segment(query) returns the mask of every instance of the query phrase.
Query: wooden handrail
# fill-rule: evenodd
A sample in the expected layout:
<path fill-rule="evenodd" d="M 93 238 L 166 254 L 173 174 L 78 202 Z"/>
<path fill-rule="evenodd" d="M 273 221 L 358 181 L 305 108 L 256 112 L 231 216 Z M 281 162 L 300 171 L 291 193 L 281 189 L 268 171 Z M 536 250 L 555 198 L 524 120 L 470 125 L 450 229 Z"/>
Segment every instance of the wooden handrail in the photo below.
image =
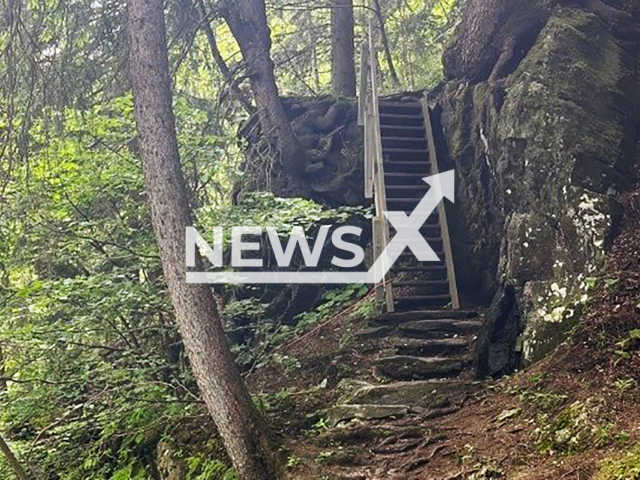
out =
<path fill-rule="evenodd" d="M 365 198 L 374 198 L 375 208 L 375 216 L 373 220 L 373 232 L 374 254 L 376 258 L 384 252 L 389 242 L 389 223 L 384 214 L 387 209 L 386 190 L 385 183 L 378 95 L 376 53 L 372 23 L 370 19 L 367 31 L 367 39 L 363 44 L 361 52 L 360 71 L 360 87 L 358 103 L 358 124 L 364 127 L 364 174 Z M 388 272 L 382 282 L 376 288 L 376 297 L 380 303 L 385 302 L 387 312 L 394 312 L 394 300 L 387 260 L 386 253 L 383 262 L 383 267 Z"/>
<path fill-rule="evenodd" d="M 460 309 L 460 304 L 452 253 L 448 224 L 444 199 L 438 203 L 438 212 L 440 221 L 441 233 L 445 258 L 452 308 L 456 310 Z M 422 97 L 421 102 L 428 145 L 428 155 L 431 160 L 432 170 L 432 175 L 440 174 L 437 156 L 437 152 L 430 114 L 430 110 L 426 98 Z"/>

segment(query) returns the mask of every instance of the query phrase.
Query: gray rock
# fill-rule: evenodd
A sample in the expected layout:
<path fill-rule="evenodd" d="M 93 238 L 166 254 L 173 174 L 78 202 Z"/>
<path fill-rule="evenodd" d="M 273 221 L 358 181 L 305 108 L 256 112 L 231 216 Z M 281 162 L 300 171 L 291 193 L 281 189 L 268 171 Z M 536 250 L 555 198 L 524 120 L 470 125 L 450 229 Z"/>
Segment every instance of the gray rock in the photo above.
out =
<path fill-rule="evenodd" d="M 603 264 L 605 245 L 616 222 L 617 208 L 610 194 L 628 186 L 634 158 L 639 90 L 634 71 L 635 53 L 599 17 L 578 8 L 564 8 L 553 11 L 531 47 L 507 75 L 494 88 L 487 83 L 448 82 L 436 100 L 439 115 L 435 123 L 441 127 L 445 146 L 440 162 L 456 167 L 457 197 L 450 227 L 460 291 L 464 295 L 487 303 L 502 285 L 512 285 L 523 322 L 523 355 L 526 362 L 538 360 L 564 340 L 577 319 L 587 291 L 587 278 L 596 274 Z"/>
<path fill-rule="evenodd" d="M 460 373 L 464 367 L 464 363 L 461 359 L 455 358 L 426 358 L 407 356 L 392 356 L 378 359 L 375 363 L 378 372 L 387 377 L 397 380 L 405 380 L 437 378 L 454 375 Z"/>

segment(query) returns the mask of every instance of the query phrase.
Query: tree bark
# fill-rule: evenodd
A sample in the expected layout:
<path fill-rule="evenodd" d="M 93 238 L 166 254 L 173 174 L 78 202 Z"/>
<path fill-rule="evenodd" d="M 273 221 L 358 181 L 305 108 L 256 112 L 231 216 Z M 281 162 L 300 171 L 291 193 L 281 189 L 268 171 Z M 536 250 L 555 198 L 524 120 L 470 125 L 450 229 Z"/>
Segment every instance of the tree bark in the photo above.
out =
<path fill-rule="evenodd" d="M 356 78 L 354 60 L 354 19 L 353 4 L 352 0 L 332 0 L 331 9 L 331 39 L 332 51 L 331 55 L 332 65 L 332 91 L 334 96 L 356 97 Z"/>
<path fill-rule="evenodd" d="M 304 174 L 306 156 L 295 135 L 282 105 L 275 79 L 273 62 L 270 55 L 271 44 L 270 31 L 267 21 L 264 0 L 222 0 L 221 5 L 221 12 L 228 25 L 242 52 L 247 73 L 258 110 L 261 126 L 265 136 L 274 138 L 281 152 L 283 164 L 293 178 L 300 177 Z"/>
<path fill-rule="evenodd" d="M 19 480 L 30 480 L 23 468 L 2 436 L 0 434 L 0 449 L 5 457 L 9 465 L 12 469 Z"/>
<path fill-rule="evenodd" d="M 177 323 L 196 379 L 207 407 L 215 422 L 227 451 L 240 478 L 251 480 L 262 480 L 278 478 L 278 465 L 264 423 L 258 414 L 242 381 L 229 349 L 210 289 L 204 285 L 190 285 L 185 282 L 185 227 L 192 224 L 186 189 L 181 169 L 171 99 L 170 80 L 162 0 L 129 0 L 130 59 L 136 119 L 147 197 L 164 272 Z"/>
<path fill-rule="evenodd" d="M 399 78 L 395 69 L 392 57 L 385 25 L 384 18 L 379 0 L 374 0 L 375 14 L 380 27 L 381 40 L 385 57 L 393 84 L 395 88 L 400 88 L 400 83 Z"/>

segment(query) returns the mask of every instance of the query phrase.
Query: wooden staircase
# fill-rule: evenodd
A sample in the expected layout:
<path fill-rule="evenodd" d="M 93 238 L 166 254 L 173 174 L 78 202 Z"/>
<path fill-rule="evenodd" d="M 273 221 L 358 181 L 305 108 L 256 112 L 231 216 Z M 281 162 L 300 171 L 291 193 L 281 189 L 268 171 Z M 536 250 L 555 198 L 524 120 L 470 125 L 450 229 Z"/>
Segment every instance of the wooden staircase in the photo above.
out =
<path fill-rule="evenodd" d="M 354 418 L 377 421 L 383 418 L 395 418 L 413 413 L 428 414 L 428 418 L 449 413 L 479 386 L 473 381 L 474 345 L 484 320 L 475 312 L 460 310 L 444 198 L 419 230 L 440 258 L 440 262 L 419 262 L 410 250 L 406 249 L 377 288 L 377 299 L 387 312 L 369 321 L 369 327 L 357 334 L 360 349 L 374 357 L 374 383 L 353 380 L 354 386 L 328 414 L 330 423 L 334 424 Z M 368 39 L 363 47 L 359 104 L 359 123 L 364 126 L 365 163 L 365 196 L 374 199 L 376 214 L 373 222 L 374 256 L 378 257 L 395 233 L 384 216 L 384 211 L 403 211 L 410 215 L 431 187 L 422 179 L 439 173 L 436 150 L 429 109 L 424 99 L 407 98 L 400 101 L 378 100 L 376 83 L 375 48 L 370 27 Z"/>
<path fill-rule="evenodd" d="M 391 211 L 404 211 L 409 215 L 426 194 L 430 187 L 422 178 L 438 173 L 435 156 L 435 146 L 429 144 L 430 123 L 425 117 L 429 114 L 427 106 L 417 101 L 399 102 L 379 101 L 379 112 L 381 140 L 387 208 Z M 392 268 L 391 282 L 395 309 L 403 309 L 415 307 L 434 308 L 450 306 L 454 308 L 459 308 L 447 228 L 442 228 L 447 219 L 443 206 L 432 213 L 420 231 L 442 261 L 418 263 L 412 251 L 406 249 Z M 396 233 L 390 225 L 390 235 Z"/>

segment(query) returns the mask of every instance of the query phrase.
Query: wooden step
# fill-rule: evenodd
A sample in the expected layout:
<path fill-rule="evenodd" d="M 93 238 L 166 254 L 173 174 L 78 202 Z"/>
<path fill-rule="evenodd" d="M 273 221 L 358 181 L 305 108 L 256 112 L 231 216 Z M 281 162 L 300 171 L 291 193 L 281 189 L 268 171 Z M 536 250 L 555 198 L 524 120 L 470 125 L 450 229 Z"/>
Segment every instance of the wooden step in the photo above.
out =
<path fill-rule="evenodd" d="M 384 160 L 384 166 L 385 176 L 391 173 L 409 175 L 420 175 L 421 179 L 432 174 L 432 168 L 428 160 L 423 158 L 418 161 L 404 161 Z"/>
<path fill-rule="evenodd" d="M 381 127 L 392 126 L 424 127 L 422 115 L 401 115 L 395 114 L 381 113 L 380 116 Z"/>
<path fill-rule="evenodd" d="M 422 235 L 426 238 L 434 238 L 442 239 L 441 235 L 440 228 L 439 224 L 432 224 L 426 223 L 419 230 Z M 389 230 L 392 235 L 396 233 L 396 230 L 391 223 L 389 226 Z"/>
<path fill-rule="evenodd" d="M 426 148 L 426 141 L 424 138 L 404 137 L 389 137 L 382 135 L 382 142 L 383 152 L 387 151 L 390 149 L 398 149 L 421 150 L 427 151 Z M 425 157 L 426 159 L 426 152 Z"/>
<path fill-rule="evenodd" d="M 404 198 L 406 197 L 387 197 L 387 207 L 389 211 L 403 211 L 410 215 L 418 204 L 422 199 L 422 197 Z M 426 223 L 433 224 L 439 222 L 438 213 L 435 209 L 430 215 Z"/>
<path fill-rule="evenodd" d="M 428 158 L 428 151 L 424 148 L 406 148 L 388 147 L 390 148 L 383 147 L 383 158 L 385 162 L 391 160 L 406 161 L 427 162 Z"/>
<path fill-rule="evenodd" d="M 387 199 L 389 200 L 396 197 L 399 198 L 411 198 L 415 197 L 421 199 L 426 195 L 431 186 L 423 182 L 422 184 L 410 185 L 386 185 Z"/>
<path fill-rule="evenodd" d="M 430 262 L 425 262 L 418 264 L 408 264 L 396 263 L 391 268 L 391 272 L 396 274 L 405 272 L 418 274 L 425 280 L 439 280 L 447 278 L 446 266 L 442 263 Z"/>
<path fill-rule="evenodd" d="M 384 137 L 402 137 L 419 138 L 425 141 L 425 131 L 424 126 L 400 125 L 393 125 L 389 126 L 381 126 L 381 135 Z"/>
<path fill-rule="evenodd" d="M 397 102 L 379 101 L 379 110 L 380 114 L 408 115 L 414 116 L 414 115 L 422 117 L 422 108 L 420 104 L 416 102 Z"/>
<path fill-rule="evenodd" d="M 416 261 L 418 261 L 416 258 L 414 253 L 410 250 L 408 250 L 400 254 L 399 259 L 416 259 Z M 434 249 L 434 252 L 437 256 L 442 258 L 444 254 L 444 252 L 433 247 L 433 245 L 429 245 Z"/>
<path fill-rule="evenodd" d="M 447 279 L 438 279 L 440 280 L 423 281 L 425 280 L 405 281 L 396 281 L 392 280 L 392 286 L 396 297 L 404 297 L 414 295 L 449 295 L 449 285 Z"/>
<path fill-rule="evenodd" d="M 422 173 L 418 172 L 387 172 L 385 166 L 385 183 L 388 187 L 399 186 L 417 186 L 428 185 L 423 181 L 423 177 L 431 175 L 431 170 L 430 168 Z"/>
<path fill-rule="evenodd" d="M 405 286 L 425 287 L 448 286 L 448 280 L 420 280 L 418 281 L 400 281 L 396 282 L 396 281 L 392 282 L 393 287 L 407 287 Z"/>

